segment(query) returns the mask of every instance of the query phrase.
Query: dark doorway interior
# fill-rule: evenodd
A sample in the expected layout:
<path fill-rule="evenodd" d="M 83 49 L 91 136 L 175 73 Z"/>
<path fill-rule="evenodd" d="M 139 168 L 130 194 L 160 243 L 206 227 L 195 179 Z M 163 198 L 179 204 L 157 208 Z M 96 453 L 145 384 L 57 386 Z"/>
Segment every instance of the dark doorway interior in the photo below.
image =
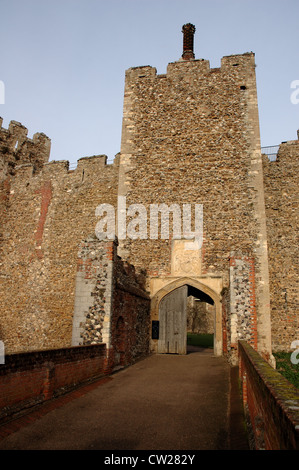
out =
<path fill-rule="evenodd" d="M 159 308 L 159 330 L 158 352 L 171 354 L 187 354 L 187 336 L 194 335 L 210 335 L 213 343 L 215 316 L 215 307 L 213 299 L 205 293 L 189 285 L 185 285 L 175 289 L 169 293 L 161 300 Z"/>

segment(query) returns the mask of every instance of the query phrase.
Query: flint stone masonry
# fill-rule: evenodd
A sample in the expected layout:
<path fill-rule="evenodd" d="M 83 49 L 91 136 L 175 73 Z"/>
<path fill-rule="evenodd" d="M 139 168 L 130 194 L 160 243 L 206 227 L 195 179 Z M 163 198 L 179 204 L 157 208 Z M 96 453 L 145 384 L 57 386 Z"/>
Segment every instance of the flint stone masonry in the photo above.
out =
<path fill-rule="evenodd" d="M 239 258 L 235 257 L 231 257 L 230 262 L 230 308 L 231 322 L 230 320 L 231 347 L 236 347 L 239 340 L 244 340 L 256 349 L 257 347 L 257 332 L 255 294 L 255 283 L 254 260 L 248 257 Z"/>
<path fill-rule="evenodd" d="M 269 252 L 270 288 L 271 298 L 272 345 L 275 351 L 290 351 L 291 343 L 299 339 L 299 299 L 298 295 L 299 289 L 299 272 L 298 239 L 299 228 L 298 221 L 298 208 L 299 204 L 298 193 L 299 147 L 299 139 L 282 143 L 279 148 L 277 160 L 270 162 L 265 155 L 263 160 L 264 168 L 264 181 L 267 229 Z"/>
<path fill-rule="evenodd" d="M 32 139 L 27 137 L 28 129 L 20 123 L 16 121 L 10 121 L 8 129 L 2 128 L 3 119 L 0 117 L 0 182 L 3 181 L 8 174 L 14 174 L 15 167 L 21 162 L 22 164 L 27 163 L 32 164 L 35 172 L 41 169 L 44 163 L 48 161 L 50 155 L 51 141 L 44 133 L 35 133 Z"/>
<path fill-rule="evenodd" d="M 196 276 L 222 276 L 224 286 L 229 286 L 229 259 L 232 251 L 254 258 L 255 271 L 256 309 L 259 326 L 258 333 L 258 348 L 270 357 L 271 353 L 267 246 L 264 199 L 262 181 L 263 176 L 260 144 L 255 75 L 255 61 L 253 53 L 223 57 L 220 68 L 211 69 L 208 60 L 184 60 L 169 64 L 166 75 L 158 76 L 154 67 L 129 68 L 126 73 L 123 126 L 119 178 L 119 195 L 126 196 L 128 205 L 142 203 L 149 212 L 150 204 L 202 204 L 203 208 L 203 243 L 197 268 Z M 128 260 L 138 269 L 146 266 L 149 278 L 159 277 L 165 279 L 171 276 L 172 240 L 126 240 L 120 242 L 119 254 Z M 177 276 L 185 276 L 186 272 L 176 272 Z"/>
<path fill-rule="evenodd" d="M 75 304 L 72 345 L 81 345 L 105 343 L 109 354 L 109 363 L 115 367 L 131 364 L 141 357 L 146 356 L 149 352 L 150 297 L 144 289 L 144 275 L 137 276 L 133 266 L 124 262 L 117 255 L 117 241 L 99 241 L 95 236 L 91 236 L 82 242 L 78 255 Z"/>
<path fill-rule="evenodd" d="M 95 210 L 100 203 L 116 204 L 117 194 L 118 156 L 112 165 L 106 165 L 107 157 L 102 155 L 79 159 L 76 170 L 70 171 L 68 161 L 52 161 L 45 164 L 37 173 L 31 164 L 22 164 L 14 168 L 14 176 L 9 175 L 5 181 L 7 186 L 5 197 L 6 211 L 3 218 L 0 269 L 0 303 L 1 313 L 0 336 L 4 340 L 7 353 L 71 346 L 78 250 L 80 244 L 85 237 L 94 232 L 97 221 Z"/>

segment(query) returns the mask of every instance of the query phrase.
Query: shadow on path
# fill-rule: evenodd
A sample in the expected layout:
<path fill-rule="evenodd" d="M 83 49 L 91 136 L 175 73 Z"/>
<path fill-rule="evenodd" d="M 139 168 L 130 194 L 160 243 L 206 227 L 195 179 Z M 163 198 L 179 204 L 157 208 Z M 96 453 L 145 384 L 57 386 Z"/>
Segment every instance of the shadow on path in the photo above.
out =
<path fill-rule="evenodd" d="M 87 450 L 232 450 L 248 449 L 244 432 L 240 397 L 238 389 L 237 369 L 231 369 L 224 358 L 215 357 L 210 349 L 196 349 L 192 347 L 185 356 L 171 355 L 152 355 L 123 370 L 88 387 L 83 387 L 78 391 L 44 405 L 34 412 L 22 418 L 21 426 L 17 421 L 0 428 L 3 438 L 0 442 L 0 449 Z"/>

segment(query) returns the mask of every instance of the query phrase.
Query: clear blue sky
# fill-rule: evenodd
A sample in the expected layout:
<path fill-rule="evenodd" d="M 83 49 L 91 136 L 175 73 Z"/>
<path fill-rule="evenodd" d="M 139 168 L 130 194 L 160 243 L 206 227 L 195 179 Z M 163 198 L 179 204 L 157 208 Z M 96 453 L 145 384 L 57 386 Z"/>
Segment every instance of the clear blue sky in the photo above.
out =
<path fill-rule="evenodd" d="M 165 73 L 168 63 L 178 60 L 182 53 L 182 37 L 181 28 L 184 23 L 191 22 L 196 26 L 194 46 L 196 58 L 208 59 L 212 67 L 219 67 L 222 56 L 253 51 L 256 55 L 260 125 L 262 146 L 274 145 L 286 140 L 296 140 L 299 124 L 299 105 L 291 104 L 291 82 L 299 79 L 298 45 L 299 41 L 299 0 L 0 0 L 0 80 L 5 84 L 5 103 L 0 105 L 0 114 L 3 118 L 3 127 L 7 128 L 11 119 L 18 121 L 28 128 L 28 136 L 32 137 L 35 132 L 45 132 L 52 140 L 51 160 L 67 160 L 75 164 L 79 158 L 99 154 L 106 154 L 111 162 L 120 149 L 125 69 L 148 64 L 157 68 L 158 73 Z"/>

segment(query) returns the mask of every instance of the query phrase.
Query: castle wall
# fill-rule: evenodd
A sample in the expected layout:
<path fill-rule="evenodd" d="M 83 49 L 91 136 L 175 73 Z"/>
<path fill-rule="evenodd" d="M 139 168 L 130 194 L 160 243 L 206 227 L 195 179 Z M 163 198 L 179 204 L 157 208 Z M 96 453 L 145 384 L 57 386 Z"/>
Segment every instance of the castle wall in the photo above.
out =
<path fill-rule="evenodd" d="M 250 450 L 299 450 L 299 428 L 298 430 L 299 416 L 298 410 L 299 398 L 298 389 L 283 376 L 262 359 L 260 355 L 245 341 L 239 341 L 239 376 L 246 422 L 248 433 Z"/>
<path fill-rule="evenodd" d="M 1 126 L 3 121 L 0 117 L 0 183 L 4 180 L 8 174 L 14 174 L 14 168 L 21 163 L 28 163 L 32 164 L 34 171 L 40 170 L 44 163 L 48 161 L 51 147 L 51 140 L 43 133 L 38 133 L 34 134 L 32 139 L 27 137 L 28 129 L 20 123 L 16 121 L 11 121 L 7 130 Z"/>
<path fill-rule="evenodd" d="M 291 350 L 291 343 L 299 339 L 299 323 L 298 312 L 299 308 L 298 293 L 299 289 L 298 280 L 299 269 L 298 256 L 298 180 L 299 158 L 299 140 L 281 143 L 276 161 L 271 162 L 264 155 L 264 177 L 265 197 L 269 251 L 269 270 L 270 276 L 271 310 L 272 340 L 274 351 Z"/>
<path fill-rule="evenodd" d="M 112 319 L 111 326 L 111 343 L 115 367 L 116 366 L 130 365 L 140 358 L 149 354 L 150 346 L 150 339 L 149 335 L 150 329 L 150 297 L 148 293 L 145 289 L 145 278 L 142 273 L 137 274 L 134 267 L 117 256 L 114 263 Z"/>
<path fill-rule="evenodd" d="M 137 359 L 147 355 L 149 351 L 149 341 L 150 299 L 144 288 L 144 277 L 136 275 L 134 267 L 123 261 L 117 255 L 117 241 L 98 240 L 94 234 L 81 243 L 78 255 L 75 302 L 72 345 L 81 345 L 96 344 L 102 342 L 106 344 L 109 357 L 110 368 L 132 364 Z"/>
<path fill-rule="evenodd" d="M 200 301 L 190 295 L 187 299 L 187 331 L 192 333 L 205 334 L 214 334 L 214 327 L 215 307 L 207 303 Z"/>
<path fill-rule="evenodd" d="M 209 62 L 204 60 L 179 61 L 169 64 L 166 75 L 156 75 L 156 69 L 147 66 L 130 69 L 126 72 L 123 127 L 120 164 L 119 195 L 126 197 L 127 205 L 140 203 L 145 205 L 149 214 L 151 204 L 185 204 L 203 204 L 203 245 L 199 253 L 193 253 L 198 259 L 195 277 L 222 276 L 224 288 L 229 285 L 229 258 L 232 252 L 237 256 L 250 256 L 255 266 L 255 300 L 258 318 L 259 346 L 262 351 L 271 350 L 270 337 L 267 247 L 262 172 L 256 90 L 254 53 L 223 57 L 220 68 L 210 69 Z M 137 269 L 146 266 L 149 278 L 166 278 L 172 275 L 172 239 L 162 239 L 131 240 L 127 238 L 120 241 L 120 255 L 127 258 Z M 182 271 L 180 275 L 188 275 Z"/>
<path fill-rule="evenodd" d="M 235 357 L 238 340 L 245 339 L 268 359 L 272 350 L 288 350 L 299 335 L 298 310 L 297 209 L 298 205 L 297 184 L 299 140 L 281 144 L 276 162 L 261 157 L 254 53 L 223 57 L 220 68 L 211 68 L 207 60 L 182 60 L 169 64 L 165 75 L 157 75 L 155 68 L 149 66 L 132 68 L 126 71 L 121 152 L 112 165 L 107 165 L 105 155 L 79 159 L 77 169 L 70 171 L 68 161 L 48 162 L 51 142 L 43 133 L 37 133 L 29 140 L 27 128 L 12 120 L 8 129 L 0 128 L 0 208 L 1 216 L 0 245 L 0 337 L 8 353 L 104 342 L 113 353 L 113 364 L 129 364 L 148 351 L 150 325 L 148 315 L 148 290 L 152 299 L 152 320 L 158 320 L 158 303 L 166 292 L 185 283 L 211 289 L 211 297 L 217 300 L 214 326 L 217 355 L 226 352 Z M 120 197 L 125 198 L 126 208 L 133 204 L 146 212 L 146 229 L 143 233 L 134 213 L 127 213 L 125 231 L 118 223 L 123 214 L 115 210 L 118 241 L 118 258 L 114 242 L 109 242 L 113 248 L 110 253 L 94 236 L 99 217 L 95 209 L 102 203 L 119 210 Z M 186 240 L 173 239 L 171 204 L 176 204 L 183 214 L 183 204 L 191 204 L 193 231 L 196 204 L 203 206 L 203 229 L 202 246 L 187 249 Z M 169 236 L 162 237 L 161 224 L 156 239 L 151 232 L 151 207 L 158 204 L 170 208 Z M 96 244 L 94 258 L 91 254 L 91 244 Z"/>
<path fill-rule="evenodd" d="M 1 387 L 0 402 L 0 412 L 1 426 L 5 422 L 28 413 L 36 406 L 65 394 L 83 385 L 87 386 L 101 378 L 109 372 L 106 368 L 106 344 L 99 344 L 94 346 L 54 349 L 43 351 L 28 352 L 17 354 L 5 355 L 5 365 L 1 365 L 0 374 Z"/>
<path fill-rule="evenodd" d="M 87 235 L 94 233 L 97 220 L 95 213 L 96 207 L 103 202 L 115 205 L 117 194 L 118 157 L 112 165 L 107 165 L 105 155 L 80 159 L 75 171 L 68 171 L 68 162 L 64 161 L 45 163 L 41 168 L 34 170 L 34 165 L 27 163 L 14 167 L 14 176 L 8 175 L 6 179 L 5 204 L 6 211 L 3 215 L 3 240 L 1 244 L 1 259 L 0 274 L 1 278 L 0 307 L 1 314 L 0 337 L 5 343 L 6 353 L 71 346 L 78 250 L 81 242 Z"/>
<path fill-rule="evenodd" d="M 3 230 L 7 216 L 9 196 L 10 186 L 10 177 L 14 175 L 16 166 L 27 163 L 32 165 L 33 172 L 38 172 L 49 159 L 51 144 L 50 140 L 44 133 L 35 133 L 32 139 L 27 137 L 28 129 L 20 123 L 16 121 L 10 121 L 8 129 L 2 127 L 3 120 L 0 116 L 0 212 L 1 216 L 0 237 L 0 244 L 3 238 Z"/>

